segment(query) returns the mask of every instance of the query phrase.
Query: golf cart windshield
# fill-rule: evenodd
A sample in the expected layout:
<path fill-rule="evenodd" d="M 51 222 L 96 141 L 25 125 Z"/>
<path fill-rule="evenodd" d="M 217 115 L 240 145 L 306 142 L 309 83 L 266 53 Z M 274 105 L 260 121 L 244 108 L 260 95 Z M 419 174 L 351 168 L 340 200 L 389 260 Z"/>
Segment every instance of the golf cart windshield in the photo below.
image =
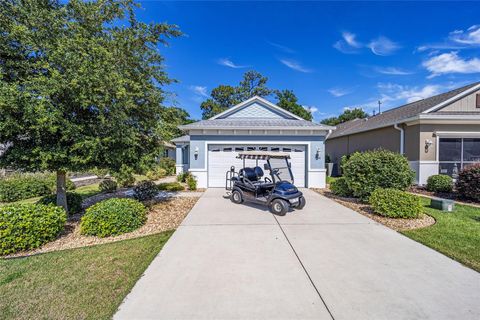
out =
<path fill-rule="evenodd" d="M 291 171 L 288 164 L 287 158 L 271 158 L 269 159 L 269 163 L 271 170 L 272 174 L 275 178 L 275 180 L 282 181 L 286 181 L 292 183 L 293 183 L 293 177 L 291 173 Z"/>

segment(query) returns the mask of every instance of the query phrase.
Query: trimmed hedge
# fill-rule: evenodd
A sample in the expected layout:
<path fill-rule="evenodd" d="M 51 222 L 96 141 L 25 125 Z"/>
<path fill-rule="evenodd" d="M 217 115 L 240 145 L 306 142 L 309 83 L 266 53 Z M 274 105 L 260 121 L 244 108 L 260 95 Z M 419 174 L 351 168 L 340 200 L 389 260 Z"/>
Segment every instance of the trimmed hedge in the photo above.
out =
<path fill-rule="evenodd" d="M 458 192 L 462 197 L 476 201 L 480 203 L 480 163 L 476 163 L 467 167 L 460 171 L 456 183 L 456 188 Z"/>
<path fill-rule="evenodd" d="M 158 191 L 157 187 L 153 181 L 147 180 L 146 181 L 142 181 L 137 184 L 133 189 L 135 193 L 134 195 L 135 199 L 139 200 L 140 201 L 150 200 L 154 198 L 158 193 Z"/>
<path fill-rule="evenodd" d="M 447 175 L 443 175 L 439 174 L 440 175 L 434 175 L 430 176 L 427 180 L 427 190 L 433 192 L 452 192 L 453 188 L 453 181 L 451 177 Z"/>
<path fill-rule="evenodd" d="M 68 213 L 72 215 L 73 214 L 79 213 L 82 209 L 81 205 L 83 200 L 81 195 L 71 192 L 67 192 L 67 199 Z M 51 204 L 56 205 L 56 194 L 52 194 L 43 197 L 36 203 L 39 204 L 48 205 Z"/>
<path fill-rule="evenodd" d="M 146 216 L 147 210 L 145 206 L 137 200 L 121 198 L 112 198 L 100 202 L 88 208 L 81 220 L 80 227 L 80 232 L 85 235 L 89 235 L 103 237 L 114 236 L 133 231 L 142 226 L 146 221 Z"/>
<path fill-rule="evenodd" d="M 349 158 L 342 159 L 344 162 L 342 167 L 343 175 L 349 190 L 351 190 L 354 196 L 366 200 L 373 191 L 378 188 L 392 188 L 401 190 L 405 190 L 413 183 L 414 173 L 410 168 L 408 161 L 405 157 L 397 153 L 386 150 L 379 149 L 374 151 L 358 152 L 351 154 Z"/>
<path fill-rule="evenodd" d="M 56 191 L 56 178 L 55 174 L 48 174 L 38 173 L 34 174 L 25 173 L 21 174 L 15 174 L 0 180 L 0 202 L 11 202 L 47 195 Z M 75 185 L 67 178 L 67 190 L 71 190 L 75 189 Z"/>
<path fill-rule="evenodd" d="M 177 182 L 171 182 L 169 183 L 161 183 L 157 185 L 157 190 L 166 191 L 182 191 L 186 188 L 184 186 Z"/>
<path fill-rule="evenodd" d="M 410 194 L 400 190 L 389 188 L 386 189 L 378 188 L 369 196 L 369 203 L 372 207 L 375 213 L 386 217 L 395 218 L 417 218 L 423 211 L 420 197 Z"/>
<path fill-rule="evenodd" d="M 351 190 L 349 188 L 344 177 L 339 177 L 331 182 L 330 185 L 330 190 L 336 195 L 344 197 L 351 197 L 353 194 Z"/>
<path fill-rule="evenodd" d="M 113 192 L 117 190 L 118 186 L 117 182 L 113 180 L 109 179 L 107 179 L 102 181 L 101 181 L 99 185 L 99 190 L 102 192 Z"/>
<path fill-rule="evenodd" d="M 28 250 L 37 248 L 50 241 L 54 240 L 64 228 L 66 220 L 66 213 L 62 208 L 51 205 L 27 204 L 17 204 L 0 207 L 0 255 L 11 254 L 20 251 Z"/>

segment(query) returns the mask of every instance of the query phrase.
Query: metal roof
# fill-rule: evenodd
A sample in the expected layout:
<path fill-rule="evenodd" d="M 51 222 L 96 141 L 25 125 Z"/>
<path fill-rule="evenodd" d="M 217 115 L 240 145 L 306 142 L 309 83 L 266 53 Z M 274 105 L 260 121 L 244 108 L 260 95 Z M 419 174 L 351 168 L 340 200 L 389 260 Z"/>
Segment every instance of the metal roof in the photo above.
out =
<path fill-rule="evenodd" d="M 251 129 L 255 130 L 270 129 L 293 129 L 328 130 L 333 130 L 335 127 L 319 124 L 310 121 L 293 119 L 248 118 L 227 118 L 223 119 L 203 120 L 178 127 L 183 130 L 198 129 Z"/>
<path fill-rule="evenodd" d="M 348 135 L 360 132 L 367 131 L 392 125 L 394 124 L 415 116 L 432 108 L 480 84 L 480 81 L 445 93 L 411 103 L 392 109 L 386 111 L 380 114 L 364 119 L 356 119 L 337 125 L 335 130 L 329 137 L 329 139 Z M 437 111 L 436 114 L 442 113 L 447 114 L 446 112 Z"/>

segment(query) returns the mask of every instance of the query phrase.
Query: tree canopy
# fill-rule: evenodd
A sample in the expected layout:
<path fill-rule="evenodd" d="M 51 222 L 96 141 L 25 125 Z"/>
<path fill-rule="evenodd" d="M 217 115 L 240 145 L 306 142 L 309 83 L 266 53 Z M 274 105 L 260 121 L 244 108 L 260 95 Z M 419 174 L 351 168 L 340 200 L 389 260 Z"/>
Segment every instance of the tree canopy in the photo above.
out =
<path fill-rule="evenodd" d="M 74 0 L 64 3 L 57 0 L 3 0 L 0 5 L 0 143 L 9 146 L 0 158 L 0 165 L 31 171 L 57 171 L 57 201 L 66 207 L 64 187 L 65 171 L 89 170 L 94 167 L 117 171 L 126 166 L 133 168 L 156 158 L 162 146 L 162 116 L 167 109 L 162 104 L 164 97 L 162 86 L 171 82 L 163 67 L 163 58 L 158 50 L 158 45 L 167 45 L 167 39 L 181 35 L 177 26 L 164 23 L 144 23 L 137 20 L 134 13 L 136 5 L 130 0 L 94 0 L 90 1 Z"/>
<path fill-rule="evenodd" d="M 352 109 L 345 109 L 344 112 L 337 117 L 332 117 L 324 119 L 321 122 L 322 124 L 334 126 L 357 118 L 360 119 L 367 118 L 368 114 L 360 108 L 356 108 Z"/>
<path fill-rule="evenodd" d="M 274 94 L 277 100 L 277 105 L 307 120 L 312 120 L 312 114 L 298 103 L 298 99 L 291 90 L 274 90 L 267 87 L 268 78 L 256 71 L 247 71 L 244 75 L 238 86 L 224 85 L 220 85 L 212 90 L 209 98 L 201 103 L 202 115 L 202 119 L 207 119 L 212 117 L 243 101 L 255 96 L 266 97 Z"/>

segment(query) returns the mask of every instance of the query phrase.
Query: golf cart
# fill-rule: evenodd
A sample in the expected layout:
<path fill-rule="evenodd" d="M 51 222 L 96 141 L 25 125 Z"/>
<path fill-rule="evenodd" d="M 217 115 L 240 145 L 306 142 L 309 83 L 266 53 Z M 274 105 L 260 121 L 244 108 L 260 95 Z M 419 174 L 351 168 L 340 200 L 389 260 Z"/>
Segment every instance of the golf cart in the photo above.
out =
<path fill-rule="evenodd" d="M 272 213 L 279 215 L 285 215 L 290 208 L 301 209 L 305 206 L 306 202 L 302 193 L 294 185 L 294 179 L 289 160 L 290 154 L 281 152 L 253 151 L 239 152 L 237 158 L 243 160 L 243 168 L 236 172 L 234 165 L 226 174 L 226 190 L 231 192 L 230 197 L 232 202 L 239 204 L 246 201 L 267 205 Z M 256 167 L 245 167 L 245 160 L 255 160 Z M 264 172 L 259 165 L 259 161 L 264 161 L 264 170 L 269 172 L 269 176 L 264 176 Z"/>

